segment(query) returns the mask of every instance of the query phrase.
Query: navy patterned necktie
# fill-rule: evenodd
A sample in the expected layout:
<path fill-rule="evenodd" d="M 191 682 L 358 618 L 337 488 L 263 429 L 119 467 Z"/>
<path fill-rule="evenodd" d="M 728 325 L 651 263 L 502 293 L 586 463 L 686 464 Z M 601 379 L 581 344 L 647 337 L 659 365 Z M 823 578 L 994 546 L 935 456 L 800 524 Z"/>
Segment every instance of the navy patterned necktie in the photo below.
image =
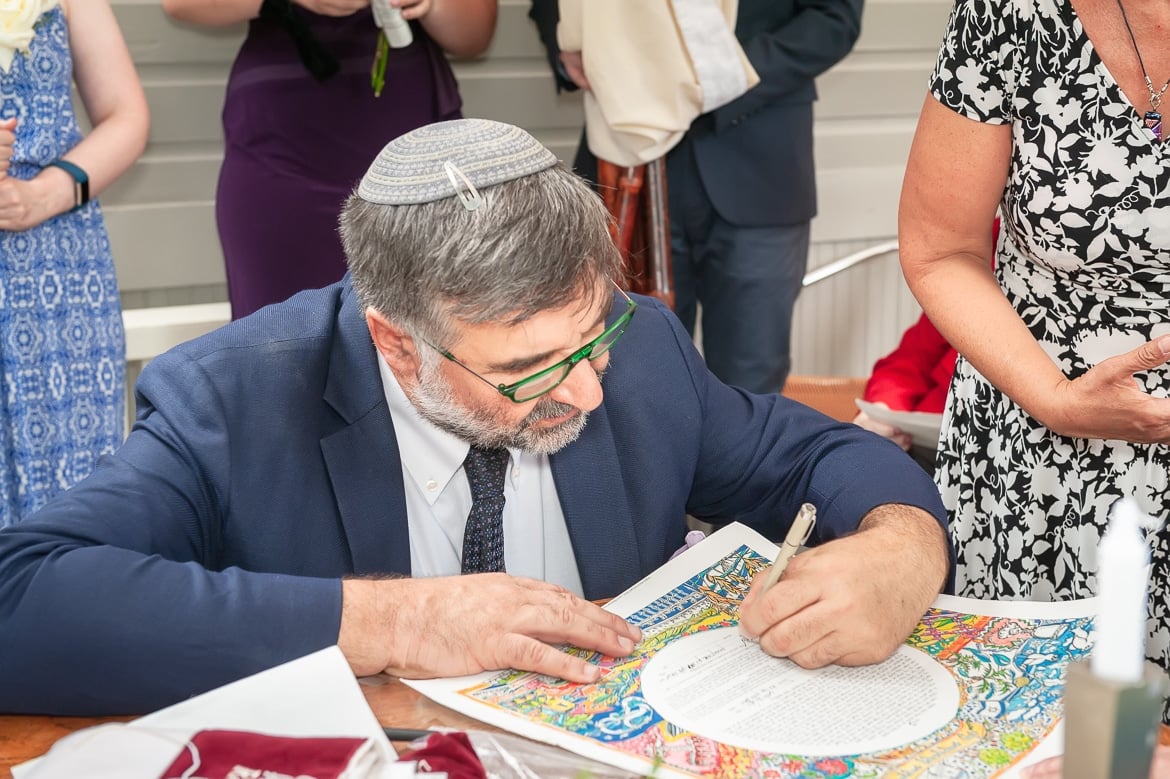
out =
<path fill-rule="evenodd" d="M 471 489 L 472 506 L 465 526 L 461 573 L 501 572 L 505 570 L 502 514 L 505 502 L 503 491 L 504 477 L 509 455 L 507 449 L 489 449 L 472 446 L 464 462 L 464 468 Z"/>

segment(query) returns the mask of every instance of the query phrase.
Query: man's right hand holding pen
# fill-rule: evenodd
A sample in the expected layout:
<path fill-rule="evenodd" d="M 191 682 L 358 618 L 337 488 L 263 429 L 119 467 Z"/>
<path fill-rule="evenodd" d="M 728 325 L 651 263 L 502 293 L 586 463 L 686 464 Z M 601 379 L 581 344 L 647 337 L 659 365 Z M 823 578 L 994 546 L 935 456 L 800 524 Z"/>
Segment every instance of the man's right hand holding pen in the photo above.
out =
<path fill-rule="evenodd" d="M 939 523 L 928 512 L 909 506 L 888 503 L 870 510 L 863 519 L 857 532 L 823 543 L 792 557 L 774 586 L 767 586 L 771 567 L 758 574 L 740 609 L 740 632 L 757 641 L 769 655 L 788 658 L 804 668 L 817 668 L 832 664 L 855 666 L 879 662 L 890 656 L 907 637 L 944 586 L 949 569 L 949 543 Z"/>

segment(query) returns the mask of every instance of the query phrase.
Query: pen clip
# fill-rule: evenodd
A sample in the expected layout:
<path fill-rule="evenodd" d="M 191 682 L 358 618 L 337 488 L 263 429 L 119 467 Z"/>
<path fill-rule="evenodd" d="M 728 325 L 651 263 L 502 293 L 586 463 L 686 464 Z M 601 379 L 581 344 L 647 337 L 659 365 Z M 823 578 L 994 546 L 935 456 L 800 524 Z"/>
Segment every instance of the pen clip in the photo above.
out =
<path fill-rule="evenodd" d="M 816 509 L 814 505 L 806 502 L 802 504 L 789 528 L 788 532 L 779 548 L 778 553 L 764 576 L 763 591 L 767 591 L 779 580 L 793 555 L 809 538 L 816 520 Z M 799 534 L 799 539 L 795 534 Z"/>
<path fill-rule="evenodd" d="M 814 505 L 806 502 L 800 508 L 793 525 L 798 525 L 802 523 L 806 523 L 803 535 L 795 545 L 798 548 L 804 545 L 810 536 L 816 523 L 816 509 Z M 785 538 L 785 543 L 788 543 L 789 539 Z"/>

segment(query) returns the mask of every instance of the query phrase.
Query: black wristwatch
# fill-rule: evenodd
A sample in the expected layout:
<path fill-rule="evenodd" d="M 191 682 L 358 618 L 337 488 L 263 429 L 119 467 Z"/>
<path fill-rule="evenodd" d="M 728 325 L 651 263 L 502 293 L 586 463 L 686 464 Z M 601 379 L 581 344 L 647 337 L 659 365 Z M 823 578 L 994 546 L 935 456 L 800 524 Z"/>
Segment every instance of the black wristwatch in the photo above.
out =
<path fill-rule="evenodd" d="M 77 210 L 89 202 L 89 178 L 87 173 L 79 166 L 63 159 L 57 159 L 48 163 L 47 166 L 57 167 L 67 172 L 74 180 L 75 205 L 72 210 Z"/>

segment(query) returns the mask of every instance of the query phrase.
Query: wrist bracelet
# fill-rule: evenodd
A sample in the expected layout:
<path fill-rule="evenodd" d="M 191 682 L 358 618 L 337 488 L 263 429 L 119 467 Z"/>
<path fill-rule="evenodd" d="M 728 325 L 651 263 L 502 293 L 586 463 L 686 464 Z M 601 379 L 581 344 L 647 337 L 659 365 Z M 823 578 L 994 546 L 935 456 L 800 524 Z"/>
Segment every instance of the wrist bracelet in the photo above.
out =
<path fill-rule="evenodd" d="M 58 159 L 48 162 L 46 167 L 51 166 L 59 168 L 67 172 L 74 179 L 74 206 L 72 210 L 77 210 L 89 202 L 89 178 L 87 173 L 78 165 L 63 159 Z"/>

